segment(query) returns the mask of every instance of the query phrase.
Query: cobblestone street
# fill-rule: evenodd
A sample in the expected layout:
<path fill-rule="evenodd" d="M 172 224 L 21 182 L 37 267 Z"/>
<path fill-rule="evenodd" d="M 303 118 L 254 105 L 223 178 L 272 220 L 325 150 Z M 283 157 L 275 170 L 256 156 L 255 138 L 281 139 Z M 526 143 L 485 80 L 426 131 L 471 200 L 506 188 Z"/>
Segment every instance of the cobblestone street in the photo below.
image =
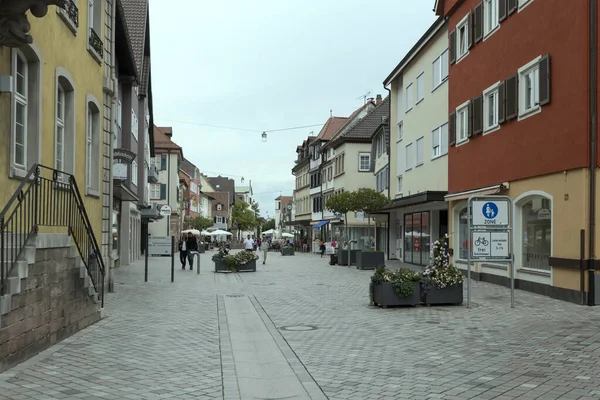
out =
<path fill-rule="evenodd" d="M 473 282 L 472 307 L 430 307 L 379 309 L 368 305 L 368 280 L 372 272 L 327 264 L 328 259 L 302 253 L 290 258 L 271 253 L 266 266 L 259 262 L 257 273 L 215 274 L 209 253 L 202 256 L 200 276 L 194 271 L 182 271 L 176 262 L 175 283 L 170 283 L 170 259 L 150 258 L 149 283 L 143 283 L 143 261 L 116 271 L 116 293 L 107 295 L 105 319 L 0 376 L 0 399 L 241 399 L 261 398 L 259 392 L 252 392 L 253 379 L 263 382 L 287 378 L 295 399 L 600 399 L 600 318 L 598 309 L 573 305 L 520 291 L 516 291 L 516 309 L 510 309 L 510 293 L 506 288 Z M 254 324 L 250 336 L 260 338 L 270 335 L 267 363 L 279 363 L 281 375 L 247 377 L 241 367 L 245 352 L 244 324 Z M 244 321 L 244 315 L 254 315 L 252 320 Z"/>

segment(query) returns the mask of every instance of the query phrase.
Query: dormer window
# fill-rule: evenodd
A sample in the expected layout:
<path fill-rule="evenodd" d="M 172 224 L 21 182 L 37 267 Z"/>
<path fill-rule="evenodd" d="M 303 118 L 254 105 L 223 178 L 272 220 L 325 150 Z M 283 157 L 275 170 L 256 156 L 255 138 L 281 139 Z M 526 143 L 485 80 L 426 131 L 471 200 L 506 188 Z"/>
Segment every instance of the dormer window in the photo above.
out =
<path fill-rule="evenodd" d="M 221 204 L 217 204 L 216 208 L 218 212 L 219 211 L 222 211 L 223 209 L 223 205 Z"/>

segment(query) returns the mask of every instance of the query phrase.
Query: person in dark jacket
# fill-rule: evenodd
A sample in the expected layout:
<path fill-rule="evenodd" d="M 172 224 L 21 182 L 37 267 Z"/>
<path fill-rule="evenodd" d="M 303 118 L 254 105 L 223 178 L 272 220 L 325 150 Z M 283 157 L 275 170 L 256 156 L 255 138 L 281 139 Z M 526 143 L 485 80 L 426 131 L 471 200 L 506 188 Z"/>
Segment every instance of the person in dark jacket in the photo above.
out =
<path fill-rule="evenodd" d="M 190 270 L 193 270 L 193 265 L 194 255 L 196 255 L 192 252 L 198 252 L 198 241 L 191 232 L 188 235 L 186 243 L 186 247 L 188 252 L 187 254 Z M 185 270 L 185 266 L 184 264 L 184 268 Z"/>
<path fill-rule="evenodd" d="M 187 255 L 188 257 L 187 239 L 186 235 L 182 235 L 182 237 L 181 237 L 178 245 L 178 249 L 180 254 L 180 261 L 182 265 L 182 269 L 184 269 L 185 270 Z"/>

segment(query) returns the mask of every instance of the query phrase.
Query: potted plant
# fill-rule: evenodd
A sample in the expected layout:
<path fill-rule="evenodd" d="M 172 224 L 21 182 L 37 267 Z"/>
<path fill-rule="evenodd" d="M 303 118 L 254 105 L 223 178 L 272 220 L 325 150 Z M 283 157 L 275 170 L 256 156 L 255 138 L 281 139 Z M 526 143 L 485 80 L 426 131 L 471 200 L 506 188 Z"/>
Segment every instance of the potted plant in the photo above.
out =
<path fill-rule="evenodd" d="M 212 259 L 215 263 L 215 272 L 247 272 L 256 271 L 256 261 L 258 258 L 253 252 L 243 251 L 233 254 L 229 254 L 228 250 L 224 247 L 220 249 L 218 254 L 214 255 Z"/>
<path fill-rule="evenodd" d="M 285 245 L 281 248 L 281 255 L 284 256 L 294 256 L 295 254 L 293 246 Z"/>
<path fill-rule="evenodd" d="M 435 241 L 432 246 L 431 255 L 431 263 L 426 268 L 422 275 L 421 289 L 422 303 L 427 305 L 444 304 L 462 305 L 463 301 L 463 284 L 464 278 L 462 273 L 457 267 L 450 263 L 448 251 L 448 234 Z"/>
<path fill-rule="evenodd" d="M 381 267 L 385 267 L 385 253 L 380 251 L 368 250 L 363 250 L 356 253 L 356 263 L 357 269 L 365 270 L 366 269 L 375 269 Z"/>
<path fill-rule="evenodd" d="M 226 257 L 228 257 L 229 253 L 228 249 L 224 246 L 221 246 L 217 254 L 213 255 L 212 260 L 214 261 L 215 265 L 215 272 L 230 272 L 229 268 L 225 262 Z"/>
<path fill-rule="evenodd" d="M 372 304 L 384 308 L 391 306 L 406 306 L 404 305 L 417 306 L 420 302 L 420 274 L 413 271 L 407 268 L 402 268 L 395 271 L 380 267 L 375 272 L 371 278 L 370 287 L 370 299 Z"/>

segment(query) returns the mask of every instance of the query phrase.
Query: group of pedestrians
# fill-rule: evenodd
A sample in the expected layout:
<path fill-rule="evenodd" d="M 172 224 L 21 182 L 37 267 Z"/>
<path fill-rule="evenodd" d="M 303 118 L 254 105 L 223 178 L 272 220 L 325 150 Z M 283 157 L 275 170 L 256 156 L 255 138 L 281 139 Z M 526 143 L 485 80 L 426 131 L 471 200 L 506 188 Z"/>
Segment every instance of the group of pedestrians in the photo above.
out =
<path fill-rule="evenodd" d="M 255 242 L 249 234 L 244 241 L 244 245 L 245 251 L 254 252 L 257 248 L 263 255 L 263 265 L 267 264 L 266 263 L 269 247 L 269 242 L 266 237 L 266 235 L 264 235 Z"/>
<path fill-rule="evenodd" d="M 189 269 L 193 271 L 193 263 L 194 255 L 198 253 L 198 241 L 191 232 L 187 234 L 187 238 L 185 234 L 180 239 L 178 247 L 180 255 L 180 260 L 182 265 L 182 269 L 185 270 L 186 266 L 186 261 L 190 262 L 189 263 Z"/>

